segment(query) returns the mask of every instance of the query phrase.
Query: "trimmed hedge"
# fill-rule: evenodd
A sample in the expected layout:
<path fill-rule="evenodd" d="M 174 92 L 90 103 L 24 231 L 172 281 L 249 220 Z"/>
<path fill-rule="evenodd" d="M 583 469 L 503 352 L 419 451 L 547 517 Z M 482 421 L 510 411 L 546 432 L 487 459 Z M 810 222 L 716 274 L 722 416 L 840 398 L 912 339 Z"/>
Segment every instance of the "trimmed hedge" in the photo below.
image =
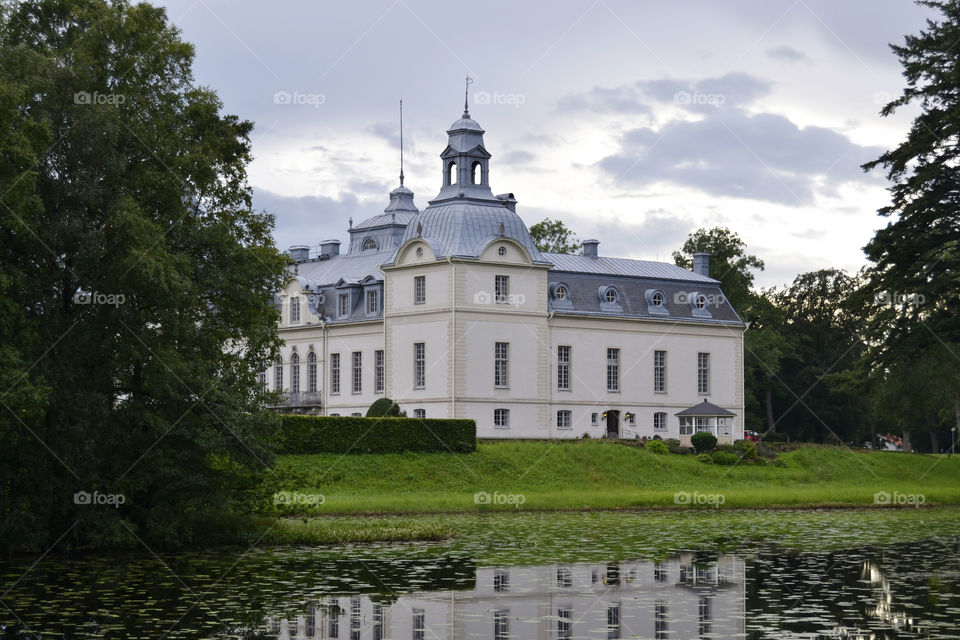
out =
<path fill-rule="evenodd" d="M 278 454 L 348 453 L 397 453 L 410 451 L 423 452 L 433 451 L 462 453 L 476 451 L 476 424 L 474 420 L 458 419 L 431 419 L 384 417 L 351 417 L 283 415 L 280 429 L 276 435 L 275 450 Z"/>

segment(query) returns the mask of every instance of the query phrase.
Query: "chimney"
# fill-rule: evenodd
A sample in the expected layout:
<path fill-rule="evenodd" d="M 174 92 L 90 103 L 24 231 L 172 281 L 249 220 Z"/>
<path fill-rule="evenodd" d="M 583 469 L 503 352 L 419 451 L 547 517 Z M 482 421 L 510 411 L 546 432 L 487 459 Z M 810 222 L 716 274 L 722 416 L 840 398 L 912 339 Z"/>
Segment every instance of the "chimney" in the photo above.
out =
<path fill-rule="evenodd" d="M 308 260 L 309 256 L 309 247 L 305 245 L 293 245 L 288 248 L 287 252 L 291 259 L 297 262 L 302 262 Z"/>
<path fill-rule="evenodd" d="M 515 198 L 513 193 L 508 193 L 504 194 L 499 194 L 495 196 L 495 197 L 502 202 L 505 207 L 512 212 L 515 212 L 516 208 L 517 201 Z"/>
<path fill-rule="evenodd" d="M 698 252 L 693 254 L 693 272 L 706 277 L 710 277 L 709 274 L 710 258 L 711 254 L 708 252 Z"/>
<path fill-rule="evenodd" d="M 324 240 L 320 242 L 320 259 L 328 259 L 339 254 L 340 241 L 335 239 L 330 239 L 328 240 Z"/>
<path fill-rule="evenodd" d="M 598 249 L 599 241 L 595 239 L 588 239 L 583 241 L 582 240 L 583 254 L 584 256 L 593 259 L 598 259 Z"/>

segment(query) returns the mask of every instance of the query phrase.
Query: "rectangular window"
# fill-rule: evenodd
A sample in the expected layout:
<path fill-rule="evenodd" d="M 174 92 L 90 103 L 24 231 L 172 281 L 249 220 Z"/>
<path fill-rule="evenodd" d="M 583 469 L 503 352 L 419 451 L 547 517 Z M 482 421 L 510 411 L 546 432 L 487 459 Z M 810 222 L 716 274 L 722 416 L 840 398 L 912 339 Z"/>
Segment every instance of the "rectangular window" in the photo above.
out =
<path fill-rule="evenodd" d="M 501 408 L 494 409 L 494 424 L 495 428 L 509 428 L 509 416 L 510 412 L 509 409 Z"/>
<path fill-rule="evenodd" d="M 608 392 L 619 392 L 620 388 L 620 349 L 616 348 L 607 348 L 607 388 Z"/>
<path fill-rule="evenodd" d="M 666 390 L 665 386 L 666 378 L 666 351 L 656 350 L 658 351 L 654 351 L 654 392 L 659 393 L 664 393 Z"/>
<path fill-rule="evenodd" d="M 361 599 L 358 597 L 352 597 L 351 602 L 350 629 L 350 640 L 360 640 L 361 638 L 362 621 L 361 616 Z"/>
<path fill-rule="evenodd" d="M 317 393 L 317 361 L 316 354 L 311 351 L 308 356 L 308 391 L 312 393 Z"/>
<path fill-rule="evenodd" d="M 338 316 L 341 318 L 349 316 L 349 298 L 348 294 L 340 294 L 338 300 Z"/>
<path fill-rule="evenodd" d="M 414 304 L 424 304 L 426 296 L 425 283 L 425 276 L 414 276 Z"/>
<path fill-rule="evenodd" d="M 498 303 L 507 303 L 509 296 L 509 276 L 501 275 L 495 275 L 495 301 Z"/>
<path fill-rule="evenodd" d="M 705 432 L 713 433 L 715 425 L 712 418 L 706 417 L 694 417 L 694 425 L 696 433 Z"/>
<path fill-rule="evenodd" d="M 330 390 L 331 394 L 340 394 L 340 353 L 332 353 L 330 356 Z"/>
<path fill-rule="evenodd" d="M 711 634 L 712 628 L 711 621 L 712 619 L 710 598 L 706 596 L 702 596 L 699 600 L 698 607 L 698 633 L 701 638 L 703 638 Z"/>
<path fill-rule="evenodd" d="M 509 620 L 510 610 L 508 609 L 496 609 L 494 612 L 494 640 L 510 640 Z"/>
<path fill-rule="evenodd" d="M 592 414 L 591 412 L 591 424 L 593 425 L 597 425 L 598 423 L 599 414 L 597 412 L 593 412 Z"/>
<path fill-rule="evenodd" d="M 573 578 L 571 570 L 566 568 L 557 568 L 557 587 L 564 588 L 572 587 L 573 583 Z"/>
<path fill-rule="evenodd" d="M 266 391 L 267 387 L 267 374 L 266 370 L 261 370 L 257 375 L 257 380 L 262 390 Z"/>
<path fill-rule="evenodd" d="M 505 592 L 509 590 L 510 584 L 510 576 L 508 571 L 500 570 L 495 570 L 493 580 L 493 587 L 495 592 Z"/>
<path fill-rule="evenodd" d="M 621 636 L 620 604 L 617 603 L 607 605 L 607 636 L 608 640 L 619 640 Z"/>
<path fill-rule="evenodd" d="M 697 379 L 698 393 L 703 394 L 709 394 L 709 366 L 710 354 L 700 352 L 697 360 L 698 368 L 698 374 Z"/>
<path fill-rule="evenodd" d="M 559 640 L 570 640 L 573 638 L 572 631 L 572 609 L 568 608 L 557 608 L 557 618 L 556 622 L 557 626 L 556 631 L 556 638 Z"/>
<path fill-rule="evenodd" d="M 373 604 L 373 640 L 384 640 L 384 606 L 379 604 Z"/>
<path fill-rule="evenodd" d="M 385 358 L 383 350 L 375 350 L 375 392 L 380 393 L 384 392 L 385 378 Z"/>
<path fill-rule="evenodd" d="M 557 413 L 557 429 L 568 429 L 572 428 L 572 411 L 568 410 L 558 410 Z"/>
<path fill-rule="evenodd" d="M 367 304 L 367 315 L 374 315 L 378 313 L 379 309 L 379 295 L 377 289 L 368 291 L 366 296 Z"/>
<path fill-rule="evenodd" d="M 274 391 L 282 391 L 284 387 L 284 377 L 282 361 L 279 358 L 275 366 L 274 373 L 275 378 L 274 383 Z"/>
<path fill-rule="evenodd" d="M 688 435 L 686 436 L 692 435 L 693 431 L 692 418 L 688 417 L 680 417 L 679 428 L 679 435 L 683 436 Z"/>
<path fill-rule="evenodd" d="M 300 320 L 300 302 L 298 296 L 292 296 L 290 299 L 290 324 L 299 324 Z"/>
<path fill-rule="evenodd" d="M 570 390 L 570 376 L 571 354 L 571 346 L 562 345 L 557 347 L 557 388 L 560 390 Z"/>
<path fill-rule="evenodd" d="M 495 343 L 495 356 L 494 383 L 496 388 L 507 388 L 509 385 L 509 379 L 508 375 L 509 369 L 509 343 L 501 342 Z"/>
<path fill-rule="evenodd" d="M 732 418 L 728 417 L 717 417 L 717 436 L 732 436 L 732 428 L 733 430 Z"/>
<path fill-rule="evenodd" d="M 664 412 L 656 412 L 654 415 L 654 420 L 653 427 L 654 431 L 666 431 L 667 427 L 666 421 L 667 419 L 667 414 Z"/>
<path fill-rule="evenodd" d="M 425 640 L 425 611 L 421 608 L 414 608 L 412 611 L 412 636 L 413 640 Z"/>
<path fill-rule="evenodd" d="M 352 394 L 358 394 L 362 392 L 362 352 L 357 351 L 352 353 Z"/>
<path fill-rule="evenodd" d="M 426 413 L 425 409 L 420 408 L 418 409 L 414 409 L 414 416 L 412 417 L 422 419 L 426 418 Z"/>
<path fill-rule="evenodd" d="M 668 574 L 662 563 L 663 562 L 656 562 L 654 569 L 654 578 L 656 582 L 666 582 L 668 578 Z"/>
<path fill-rule="evenodd" d="M 655 604 L 655 614 L 654 618 L 655 622 L 655 640 L 666 640 L 668 637 L 668 622 L 667 618 L 668 612 L 668 604 L 664 601 L 657 601 Z"/>
<path fill-rule="evenodd" d="M 328 636 L 332 639 L 339 638 L 339 608 L 337 605 L 333 605 L 329 608 L 328 631 Z"/>
<path fill-rule="evenodd" d="M 421 343 L 414 343 L 414 389 L 421 389 L 425 388 L 425 343 L 419 342 Z"/>

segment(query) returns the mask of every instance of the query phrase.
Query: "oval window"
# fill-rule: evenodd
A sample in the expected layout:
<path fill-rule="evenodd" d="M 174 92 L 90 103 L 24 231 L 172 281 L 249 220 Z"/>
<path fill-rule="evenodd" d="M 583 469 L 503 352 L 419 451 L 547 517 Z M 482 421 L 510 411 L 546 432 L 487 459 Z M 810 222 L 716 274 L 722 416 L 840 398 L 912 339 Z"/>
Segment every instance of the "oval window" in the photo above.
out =
<path fill-rule="evenodd" d="M 506 248 L 501 246 L 498 250 L 498 255 L 503 256 L 505 256 L 507 252 Z"/>
<path fill-rule="evenodd" d="M 652 299 L 653 305 L 657 307 L 662 307 L 664 303 L 664 297 L 662 293 L 658 291 L 653 294 Z"/>
<path fill-rule="evenodd" d="M 416 250 L 416 253 L 417 257 L 422 257 L 423 255 L 423 249 L 422 247 L 418 247 Z"/>
<path fill-rule="evenodd" d="M 608 303 L 617 303 L 617 293 L 615 289 L 611 287 L 606 290 L 605 294 L 605 298 Z"/>
<path fill-rule="evenodd" d="M 564 300 L 568 297 L 568 292 L 566 287 L 561 285 L 556 288 L 555 292 L 555 296 L 557 300 Z"/>

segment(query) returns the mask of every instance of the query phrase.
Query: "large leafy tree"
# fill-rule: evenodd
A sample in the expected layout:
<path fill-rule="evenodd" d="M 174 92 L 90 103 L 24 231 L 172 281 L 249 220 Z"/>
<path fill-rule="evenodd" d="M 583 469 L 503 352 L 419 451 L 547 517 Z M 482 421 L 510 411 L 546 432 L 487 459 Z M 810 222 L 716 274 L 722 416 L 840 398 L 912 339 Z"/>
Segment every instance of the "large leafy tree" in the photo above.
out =
<path fill-rule="evenodd" d="M 541 252 L 570 254 L 577 253 L 581 248 L 581 244 L 577 239 L 575 234 L 561 221 L 547 218 L 529 227 L 529 232 L 537 247 Z"/>
<path fill-rule="evenodd" d="M 746 252 L 746 244 L 736 233 L 725 227 L 717 227 L 710 229 L 699 229 L 690 235 L 680 250 L 673 253 L 674 263 L 690 270 L 693 266 L 693 254 L 699 252 L 707 252 L 711 254 L 709 272 L 711 277 L 720 281 L 722 291 L 733 307 L 742 314 L 749 309 L 754 294 L 751 289 L 754 279 L 753 270 L 764 270 L 764 264 L 762 260 Z"/>
<path fill-rule="evenodd" d="M 0 444 L 3 448 L 0 543 L 5 546 L 44 546 L 64 535 L 72 545 L 143 539 L 173 542 L 191 536 L 196 518 L 229 507 L 236 487 L 270 460 L 267 443 L 272 427 L 253 373 L 276 354 L 278 341 L 270 295 L 282 285 L 284 261 L 271 242 L 272 216 L 252 211 L 246 176 L 252 124 L 221 112 L 221 103 L 211 90 L 194 86 L 191 71 L 193 50 L 168 23 L 163 9 L 116 0 L 30 0 L 5 7 L 0 24 L 0 284 Z M 120 508 L 87 504 L 75 492 L 124 495 Z"/>

